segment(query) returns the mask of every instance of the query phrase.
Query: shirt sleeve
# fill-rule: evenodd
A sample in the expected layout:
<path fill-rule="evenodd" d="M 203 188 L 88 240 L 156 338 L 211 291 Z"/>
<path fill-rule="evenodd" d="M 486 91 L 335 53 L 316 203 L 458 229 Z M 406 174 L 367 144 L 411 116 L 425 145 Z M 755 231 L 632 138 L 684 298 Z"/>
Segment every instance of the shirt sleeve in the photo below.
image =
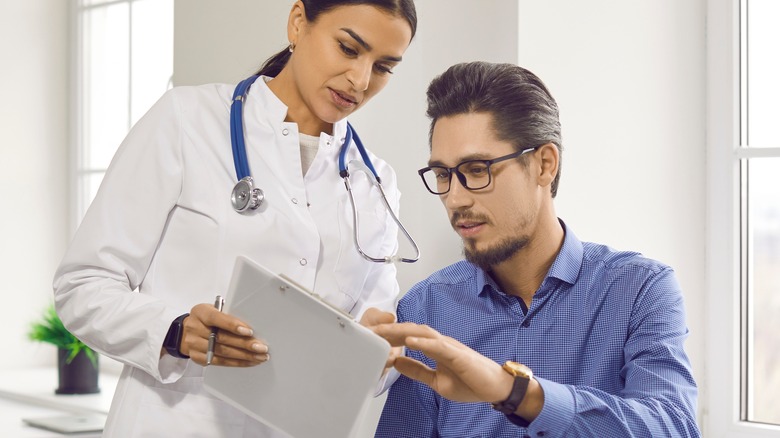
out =
<path fill-rule="evenodd" d="M 686 437 L 700 437 L 695 418 L 697 389 L 693 378 L 689 361 L 683 348 L 688 332 L 686 327 L 682 294 L 678 283 L 671 269 L 667 268 L 648 278 L 637 297 L 632 310 L 629 332 L 624 348 L 624 365 L 620 373 L 625 385 L 620 394 L 610 394 L 591 387 L 566 385 L 541 378 L 537 378 L 544 391 L 544 406 L 540 414 L 528 427 L 529 436 L 561 437 L 570 436 L 593 437 L 617 436 L 628 437 L 663 436 Z"/>
<path fill-rule="evenodd" d="M 117 151 L 104 177 L 100 188 L 55 274 L 53 284 L 56 309 L 67 329 L 98 352 L 124 363 L 142 369 L 161 382 L 174 381 L 180 377 L 188 361 L 179 359 L 160 360 L 161 347 L 170 324 L 178 315 L 188 310 L 172 308 L 160 299 L 137 291 L 147 271 L 165 228 L 168 215 L 177 202 L 182 186 L 182 174 L 180 114 L 173 90 L 166 93 L 131 130 Z"/>
<path fill-rule="evenodd" d="M 435 420 L 437 413 L 436 395 L 431 388 L 400 374 L 390 388 L 376 431 L 375 438 L 439 438 Z M 404 313 L 403 309 L 399 307 L 398 312 L 398 322 L 405 322 L 410 320 Z M 414 355 L 413 350 L 405 349 L 405 355 L 410 356 Z"/>

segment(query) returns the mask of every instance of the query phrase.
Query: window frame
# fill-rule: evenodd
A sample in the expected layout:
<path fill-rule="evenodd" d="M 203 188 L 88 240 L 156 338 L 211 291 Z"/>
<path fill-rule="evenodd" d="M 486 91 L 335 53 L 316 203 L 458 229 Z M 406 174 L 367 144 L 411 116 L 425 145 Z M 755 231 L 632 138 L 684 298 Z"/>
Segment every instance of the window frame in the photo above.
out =
<path fill-rule="evenodd" d="M 127 49 L 128 62 L 127 67 L 127 116 L 123 138 L 135 123 L 133 110 L 135 102 L 133 93 L 135 85 L 134 58 L 133 47 L 135 30 L 133 24 L 135 17 L 134 7 L 152 0 L 69 0 L 71 25 L 71 75 L 70 84 L 71 118 L 70 122 L 71 128 L 69 162 L 69 207 L 68 218 L 71 234 L 75 232 L 93 199 L 91 189 L 98 189 L 84 182 L 92 176 L 97 175 L 102 179 L 108 168 L 108 164 L 102 167 L 89 164 L 87 158 L 94 143 L 85 141 L 86 132 L 89 128 L 89 114 L 85 114 L 88 103 L 85 98 L 85 92 L 89 90 L 85 83 L 89 79 L 85 70 L 85 59 L 92 54 L 85 54 L 85 14 L 90 11 L 120 5 L 127 5 L 128 10 Z M 167 82 L 167 90 L 172 87 L 172 66 L 173 60 L 171 56 L 171 76 Z M 174 7 L 175 0 L 170 0 L 170 6 Z M 171 33 L 174 25 L 171 21 Z M 144 111 L 149 110 L 143 104 Z M 171 34 L 171 44 L 174 36 Z M 119 148 L 119 142 L 114 147 Z"/>
<path fill-rule="evenodd" d="M 741 159 L 778 156 L 778 148 L 743 148 L 741 127 L 742 118 L 741 107 L 743 93 L 740 68 L 741 40 L 740 36 L 741 0 L 707 0 L 707 139 L 706 176 L 707 180 L 706 265 L 706 289 L 709 293 L 705 303 L 707 332 L 705 350 L 706 369 L 700 399 L 703 406 L 701 422 L 704 436 L 723 437 L 738 436 L 747 438 L 760 437 L 780 437 L 780 426 L 746 421 L 745 391 L 745 338 L 742 333 L 747 312 L 744 302 L 743 252 L 741 230 L 742 207 Z"/>

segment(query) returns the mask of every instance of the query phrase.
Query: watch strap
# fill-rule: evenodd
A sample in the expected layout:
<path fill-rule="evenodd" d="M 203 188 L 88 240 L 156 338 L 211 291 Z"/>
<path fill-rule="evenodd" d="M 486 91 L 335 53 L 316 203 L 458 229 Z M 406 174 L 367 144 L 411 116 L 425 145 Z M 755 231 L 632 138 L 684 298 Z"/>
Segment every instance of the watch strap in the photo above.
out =
<path fill-rule="evenodd" d="M 502 402 L 496 403 L 492 405 L 494 409 L 507 415 L 514 415 L 517 408 L 521 403 L 525 396 L 530 380 L 528 376 L 515 376 L 514 379 L 513 386 L 508 398 Z"/>
<path fill-rule="evenodd" d="M 180 347 L 183 335 L 183 320 L 190 315 L 186 313 L 176 318 L 171 324 L 165 338 L 163 345 L 168 354 L 174 357 L 187 359 L 190 357 L 180 352 Z"/>

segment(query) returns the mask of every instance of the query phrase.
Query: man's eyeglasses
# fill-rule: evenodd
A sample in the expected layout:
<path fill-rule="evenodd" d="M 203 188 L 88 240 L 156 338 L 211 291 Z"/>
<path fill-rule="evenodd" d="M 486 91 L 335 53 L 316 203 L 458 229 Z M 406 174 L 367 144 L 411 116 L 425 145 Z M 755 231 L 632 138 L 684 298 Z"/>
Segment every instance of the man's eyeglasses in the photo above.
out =
<path fill-rule="evenodd" d="M 420 169 L 418 173 L 421 177 L 427 189 L 432 193 L 436 195 L 446 194 L 450 190 L 453 172 L 455 174 L 462 185 L 469 190 L 477 190 L 485 188 L 491 184 L 492 180 L 490 168 L 495 163 L 515 158 L 537 149 L 537 147 L 531 147 L 522 149 L 516 152 L 490 160 L 470 160 L 462 162 L 455 166 L 450 168 L 442 166 L 431 166 Z"/>

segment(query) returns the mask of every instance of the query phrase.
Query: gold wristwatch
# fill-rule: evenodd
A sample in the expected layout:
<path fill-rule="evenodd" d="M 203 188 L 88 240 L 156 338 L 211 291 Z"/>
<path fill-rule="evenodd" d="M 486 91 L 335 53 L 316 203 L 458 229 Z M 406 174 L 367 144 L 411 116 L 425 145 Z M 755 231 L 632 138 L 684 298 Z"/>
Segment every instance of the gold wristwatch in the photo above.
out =
<path fill-rule="evenodd" d="M 532 370 L 527 366 L 517 362 L 507 361 L 502 367 L 505 371 L 514 377 L 514 383 L 508 398 L 502 402 L 492 404 L 493 408 L 507 415 L 513 415 L 525 396 L 530 380 L 533 376 Z"/>

